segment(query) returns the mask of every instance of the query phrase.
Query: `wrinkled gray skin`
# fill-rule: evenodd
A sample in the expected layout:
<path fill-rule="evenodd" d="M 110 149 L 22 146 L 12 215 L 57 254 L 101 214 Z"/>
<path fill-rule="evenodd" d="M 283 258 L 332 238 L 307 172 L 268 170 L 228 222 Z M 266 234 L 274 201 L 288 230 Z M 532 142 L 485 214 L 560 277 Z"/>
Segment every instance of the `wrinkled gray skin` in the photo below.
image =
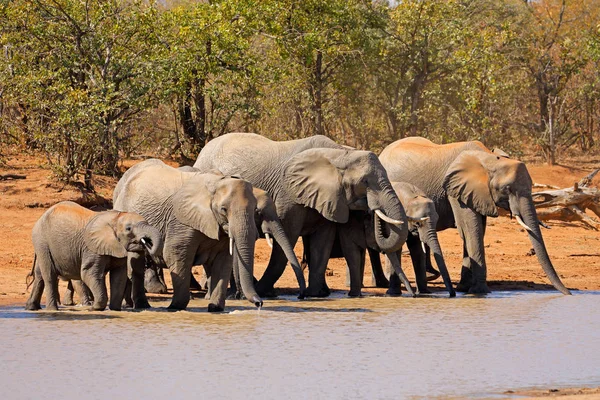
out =
<path fill-rule="evenodd" d="M 26 305 L 26 310 L 39 310 L 42 293 L 45 289 L 47 310 L 57 310 L 59 298 L 58 289 L 58 278 L 81 280 L 90 289 L 94 299 L 91 309 L 104 310 L 108 302 L 108 297 L 105 279 L 106 270 L 110 272 L 111 295 L 109 308 L 120 311 L 127 277 L 126 258 L 133 256 L 143 255 L 147 247 L 143 245 L 142 240 L 150 244 L 149 253 L 160 262 L 161 258 L 163 242 L 160 232 L 151 226 L 139 214 L 114 211 L 94 212 L 72 202 L 61 202 L 50 208 L 36 223 L 33 229 L 32 238 L 35 251 L 35 259 L 31 275 L 34 277 L 32 291 Z"/>
<path fill-rule="evenodd" d="M 202 171 L 218 170 L 223 174 L 240 176 L 254 186 L 265 190 L 273 199 L 290 244 L 294 246 L 300 236 L 310 236 L 311 243 L 317 244 L 310 247 L 309 283 L 306 296 L 319 297 L 327 296 L 329 291 L 325 282 L 325 269 L 335 234 L 335 223 L 347 223 L 350 210 L 380 210 L 389 217 L 404 223 L 399 225 L 384 224 L 377 216 L 377 241 L 380 248 L 386 251 L 397 251 L 406 240 L 408 232 L 404 211 L 388 180 L 387 175 L 376 156 L 371 152 L 348 149 L 323 136 L 316 136 L 304 139 L 277 142 L 252 133 L 231 133 L 212 140 L 203 148 L 194 166 Z M 286 264 L 286 256 L 280 245 L 276 242 L 268 267 L 257 285 L 257 291 L 262 295 L 274 295 L 274 285 L 284 271 Z"/>
<path fill-rule="evenodd" d="M 79 304 L 83 306 L 88 306 L 92 304 L 93 299 L 93 295 L 87 286 L 80 280 L 69 280 L 61 301 L 62 305 L 69 306 L 75 305 L 74 296 L 75 292 L 79 297 Z"/>
<path fill-rule="evenodd" d="M 267 233 L 270 238 L 279 244 L 282 248 L 296 275 L 300 290 L 299 294 L 299 298 L 303 298 L 306 290 L 306 285 L 302 269 L 293 249 L 286 236 L 276 211 L 275 205 L 268 193 L 261 189 L 253 188 L 253 194 L 257 201 L 255 217 L 255 221 L 259 237 L 265 238 Z M 166 286 L 164 286 L 164 281 L 159 280 L 159 274 L 153 269 L 147 269 L 145 276 L 145 285 L 147 292 L 154 293 L 161 293 L 154 290 L 163 290 L 166 294 Z M 231 286 L 235 291 L 232 297 L 239 299 L 244 298 L 239 275 L 239 264 L 234 261 L 233 270 L 233 274 L 235 278 L 235 284 Z M 178 170 L 188 172 L 199 172 L 199 170 L 189 166 L 178 167 Z M 206 293 L 209 298 L 211 293 Z M 199 289 L 201 284 L 197 284 Z"/>
<path fill-rule="evenodd" d="M 426 254 L 423 250 L 422 244 L 427 246 L 433 254 L 443 280 L 451 298 L 456 296 L 455 292 L 446 266 L 437 235 L 436 228 L 439 218 L 432 200 L 427 197 L 424 192 L 413 185 L 405 182 L 392 182 L 393 187 L 405 209 L 409 219 L 409 236 L 407 244 L 411 257 L 415 273 L 418 293 L 428 293 L 426 271 Z M 390 277 L 390 287 L 387 293 L 392 294 L 400 293 L 398 278 L 393 271 Z M 399 260 L 402 255 L 398 254 Z"/>
<path fill-rule="evenodd" d="M 257 235 L 254 217 L 256 202 L 252 192 L 252 186 L 244 180 L 219 175 L 180 171 L 165 164 L 161 160 L 150 159 L 135 165 L 126 172 L 118 183 L 113 194 L 113 203 L 115 208 L 134 211 L 142 215 L 165 236 L 164 259 L 170 271 L 173 284 L 173 297 L 169 309 L 184 310 L 190 301 L 189 285 L 192 265 L 203 265 L 211 282 L 208 311 L 223 311 L 225 304 L 227 286 L 231 275 L 233 258 L 240 264 L 241 282 L 245 296 L 259 308 L 263 302 L 255 292 L 253 282 L 254 250 Z M 135 308 L 149 308 L 144 289 L 144 258 L 130 259 L 132 275 L 132 297 Z M 230 237 L 233 242 L 230 255 Z"/>
<path fill-rule="evenodd" d="M 390 284 L 384 274 L 379 255 L 381 251 L 375 239 L 374 218 L 372 214 L 364 211 L 351 211 L 348 222 L 344 224 L 336 224 L 336 234 L 329 258 L 345 258 L 347 265 L 347 283 L 350 287 L 348 297 L 356 297 L 361 296 L 361 290 L 363 286 L 363 280 L 366 252 L 368 251 L 372 263 L 375 283 L 379 287 L 389 287 Z M 411 296 L 415 296 L 407 278 L 401 268 L 400 260 L 398 256 L 399 252 L 392 252 L 392 254 L 385 254 L 386 260 L 393 268 L 396 279 L 401 279 Z M 303 237 L 304 253 L 304 262 L 310 265 L 310 258 L 312 243 L 310 237 Z M 401 294 L 397 290 L 394 294 Z"/>
<path fill-rule="evenodd" d="M 412 137 L 397 141 L 386 147 L 380 155 L 380 159 L 392 181 L 412 183 L 424 192 L 433 201 L 439 216 L 436 229 L 440 231 L 449 228 L 457 227 L 463 242 L 463 262 L 460 281 L 456 290 L 477 294 L 490 292 L 487 283 L 487 270 L 484 246 L 484 237 L 487 217 L 497 217 L 497 207 L 510 211 L 512 215 L 520 217 L 529 228 L 528 234 L 541 266 L 555 288 L 565 294 L 571 294 L 559 278 L 549 258 L 542 236 L 531 194 L 532 182 L 526 167 L 523 163 L 492 152 L 479 142 L 464 142 L 442 145 L 437 145 L 424 138 Z"/>

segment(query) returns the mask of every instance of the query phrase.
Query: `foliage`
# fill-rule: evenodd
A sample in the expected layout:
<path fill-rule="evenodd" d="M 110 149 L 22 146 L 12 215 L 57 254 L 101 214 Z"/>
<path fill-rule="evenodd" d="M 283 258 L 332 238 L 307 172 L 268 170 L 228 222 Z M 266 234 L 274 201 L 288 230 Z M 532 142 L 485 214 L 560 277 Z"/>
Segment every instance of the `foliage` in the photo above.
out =
<path fill-rule="evenodd" d="M 59 177 L 69 182 L 82 173 L 89 188 L 93 172 L 117 174 L 119 158 L 137 152 L 174 154 L 191 162 L 207 141 L 229 131 L 254 131 L 279 140 L 322 133 L 348 145 L 377 151 L 395 139 L 419 134 L 439 142 L 477 139 L 520 156 L 528 148 L 541 152 L 551 164 L 564 148 L 575 147 L 586 152 L 599 146 L 600 58 L 600 3 L 589 0 L 545 0 L 530 2 L 519 0 L 408 0 L 400 2 L 361 0 L 228 0 L 159 2 L 112 0 L 13 0 L 0 2 L 0 143 L 15 143 L 43 150 Z"/>

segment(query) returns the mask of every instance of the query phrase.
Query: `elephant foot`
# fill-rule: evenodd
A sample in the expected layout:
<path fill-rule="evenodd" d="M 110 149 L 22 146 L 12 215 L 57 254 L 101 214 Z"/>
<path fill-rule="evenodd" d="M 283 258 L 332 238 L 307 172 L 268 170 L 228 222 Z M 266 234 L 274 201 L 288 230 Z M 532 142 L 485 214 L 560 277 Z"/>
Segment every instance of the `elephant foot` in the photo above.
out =
<path fill-rule="evenodd" d="M 380 288 L 388 288 L 390 284 L 389 285 L 389 280 L 388 280 L 384 277 L 380 277 L 382 278 L 375 278 L 375 279 L 372 283 L 375 287 Z"/>
<path fill-rule="evenodd" d="M 402 293 L 400 288 L 398 287 L 391 287 L 386 291 L 386 295 L 389 296 L 394 297 L 401 296 Z"/>
<path fill-rule="evenodd" d="M 222 312 L 224 311 L 224 307 L 221 307 L 212 303 L 208 305 L 208 312 Z"/>
<path fill-rule="evenodd" d="M 471 285 L 460 282 L 456 285 L 456 291 L 459 292 L 463 293 L 467 293 L 470 291 Z"/>
<path fill-rule="evenodd" d="M 121 311 L 122 309 L 122 305 L 121 307 L 117 306 L 110 306 L 109 304 L 109 309 L 112 311 Z"/>
<path fill-rule="evenodd" d="M 485 282 L 481 283 L 477 283 L 470 288 L 468 292 L 470 294 L 486 294 L 491 293 L 491 291 Z"/>
<path fill-rule="evenodd" d="M 348 297 L 361 297 L 361 291 L 359 290 L 355 291 L 351 290 L 348 293 Z"/>
<path fill-rule="evenodd" d="M 246 300 L 246 298 L 242 292 L 237 291 L 233 292 L 232 290 L 232 292 L 228 294 L 226 299 L 231 300 Z"/>
<path fill-rule="evenodd" d="M 134 302 L 134 309 L 138 310 L 141 309 L 147 309 L 151 308 L 151 306 L 146 299 L 143 300 Z"/>
<path fill-rule="evenodd" d="M 40 303 L 31 303 L 27 302 L 25 306 L 25 310 L 34 311 L 40 310 L 41 308 L 41 307 Z"/>
<path fill-rule="evenodd" d="M 426 279 L 428 282 L 433 281 L 437 279 L 441 276 L 440 272 L 432 268 L 428 268 L 426 271 Z"/>
<path fill-rule="evenodd" d="M 306 297 L 312 297 L 321 298 L 328 297 L 330 294 L 330 289 L 326 286 L 319 288 L 315 289 L 309 286 L 306 291 Z"/>
<path fill-rule="evenodd" d="M 274 298 L 278 297 L 278 293 L 276 289 L 272 287 L 268 289 L 259 290 L 257 287 L 256 291 L 258 295 L 262 298 Z"/>
<path fill-rule="evenodd" d="M 67 306 L 74 306 L 75 304 L 72 297 L 66 297 L 66 295 L 62 302 L 62 305 Z"/>
<path fill-rule="evenodd" d="M 58 306 L 55 304 L 47 304 L 45 310 L 48 311 L 58 311 Z"/>
<path fill-rule="evenodd" d="M 166 285 L 156 281 L 152 281 L 152 282 L 146 284 L 145 288 L 147 293 L 162 294 L 166 294 L 168 291 Z"/>
<path fill-rule="evenodd" d="M 423 289 L 417 289 L 416 294 L 420 295 L 423 294 L 431 294 L 432 292 L 427 288 Z"/>

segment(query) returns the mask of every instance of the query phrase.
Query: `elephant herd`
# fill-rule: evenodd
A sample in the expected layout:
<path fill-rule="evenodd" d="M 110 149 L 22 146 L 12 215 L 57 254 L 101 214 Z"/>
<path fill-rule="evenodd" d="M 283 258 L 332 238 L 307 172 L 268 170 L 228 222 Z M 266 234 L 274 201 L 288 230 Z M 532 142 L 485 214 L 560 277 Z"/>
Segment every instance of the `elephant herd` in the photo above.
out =
<path fill-rule="evenodd" d="M 450 297 L 456 296 L 436 232 L 456 227 L 463 242 L 463 263 L 457 291 L 477 294 L 488 293 L 484 238 L 487 217 L 497 217 L 499 207 L 509 211 L 528 234 L 540 264 L 554 287 L 565 294 L 571 294 L 557 275 L 545 247 L 532 198 L 532 181 L 524 164 L 497 150 L 491 151 L 478 141 L 439 145 L 423 138 L 411 137 L 389 144 L 380 155 L 340 145 L 323 135 L 288 141 L 274 141 L 252 133 L 229 133 L 207 143 L 192 167 L 173 168 L 156 159 L 143 161 L 126 171 L 113 192 L 114 211 L 94 212 L 70 202 L 59 203 L 48 210 L 34 226 L 32 237 L 35 250 L 32 289 L 26 308 L 32 310 L 40 309 L 41 294 L 45 289 L 47 309 L 58 309 L 58 278 L 73 280 L 77 291 L 93 300 L 93 309 L 120 309 L 123 298 L 139 310 L 150 306 L 145 295 L 151 282 L 143 279 L 149 262 L 158 268 L 169 268 L 174 291 L 169 309 L 184 310 L 189 303 L 192 265 L 204 266 L 209 311 L 223 311 L 230 281 L 234 290 L 260 308 L 263 298 L 276 296 L 275 285 L 289 261 L 299 284 L 299 297 L 325 297 L 330 293 L 324 276 L 329 257 L 346 258 L 351 296 L 360 296 L 366 253 L 370 255 L 378 287 L 389 284 L 389 294 L 399 294 L 401 281 L 410 295 L 415 295 L 400 265 L 400 250 L 406 243 L 415 269 L 417 293 L 428 293 L 427 281 L 441 275 Z M 254 278 L 255 241 L 264 236 L 273 249 L 267 268 L 259 281 Z M 304 259 L 308 266 L 308 286 L 293 249 L 301 236 L 304 247 Z M 388 280 L 383 273 L 380 258 L 382 252 L 392 271 Z M 105 283 L 105 273 L 110 273 L 110 302 Z M 432 268 L 431 254 L 440 272 Z"/>

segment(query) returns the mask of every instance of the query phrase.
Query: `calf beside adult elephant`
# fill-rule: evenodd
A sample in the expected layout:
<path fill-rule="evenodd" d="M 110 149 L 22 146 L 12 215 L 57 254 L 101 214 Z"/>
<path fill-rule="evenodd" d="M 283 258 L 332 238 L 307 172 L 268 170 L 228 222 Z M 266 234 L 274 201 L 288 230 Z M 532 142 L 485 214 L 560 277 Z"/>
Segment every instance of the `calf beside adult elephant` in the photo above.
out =
<path fill-rule="evenodd" d="M 394 142 L 385 148 L 380 155 L 381 162 L 386 169 L 391 180 L 411 183 L 418 187 L 433 201 L 438 214 L 437 231 L 457 226 L 463 242 L 463 262 L 460 281 L 456 290 L 472 293 L 488 293 L 484 238 L 487 217 L 494 217 L 498 215 L 497 206 L 510 211 L 527 232 L 542 268 L 555 288 L 565 294 L 571 294 L 559 278 L 549 258 L 541 233 L 532 198 L 532 181 L 525 165 L 521 162 L 490 151 L 481 143 L 476 141 L 437 145 L 426 139 L 417 137 L 411 137 Z"/>
<path fill-rule="evenodd" d="M 299 237 L 309 235 L 311 240 L 309 274 L 308 296 L 327 296 L 329 291 L 325 282 L 325 269 L 335 234 L 335 223 L 347 223 L 350 210 L 374 211 L 375 238 L 381 250 L 387 252 L 396 252 L 406 240 L 408 232 L 405 213 L 387 177 L 386 172 L 373 152 L 348 149 L 323 136 L 315 136 L 303 139 L 277 142 L 252 133 L 230 133 L 210 141 L 201 152 L 194 166 L 202 171 L 218 170 L 225 175 L 239 175 L 253 185 L 266 191 L 273 199 L 286 234 L 293 247 Z M 286 264 L 286 257 L 280 246 L 276 243 L 267 269 L 257 284 L 257 290 L 260 295 L 274 294 L 274 285 L 283 272 Z"/>
<path fill-rule="evenodd" d="M 46 310 L 56 310 L 58 306 L 58 278 L 81 280 L 89 289 L 93 295 L 92 309 L 103 310 L 108 302 L 105 274 L 109 270 L 111 291 L 109 308 L 120 311 L 127 277 L 127 260 L 133 257 L 144 256 L 146 250 L 158 262 L 162 262 L 163 239 L 159 231 L 150 225 L 139 214 L 115 211 L 95 212 L 69 201 L 59 203 L 50 208 L 36 223 L 31 234 L 35 251 L 34 265 L 31 274 L 34 278 L 32 292 L 26 304 L 27 310 L 36 310 L 41 308 L 40 302 L 43 290 L 46 294 Z"/>

